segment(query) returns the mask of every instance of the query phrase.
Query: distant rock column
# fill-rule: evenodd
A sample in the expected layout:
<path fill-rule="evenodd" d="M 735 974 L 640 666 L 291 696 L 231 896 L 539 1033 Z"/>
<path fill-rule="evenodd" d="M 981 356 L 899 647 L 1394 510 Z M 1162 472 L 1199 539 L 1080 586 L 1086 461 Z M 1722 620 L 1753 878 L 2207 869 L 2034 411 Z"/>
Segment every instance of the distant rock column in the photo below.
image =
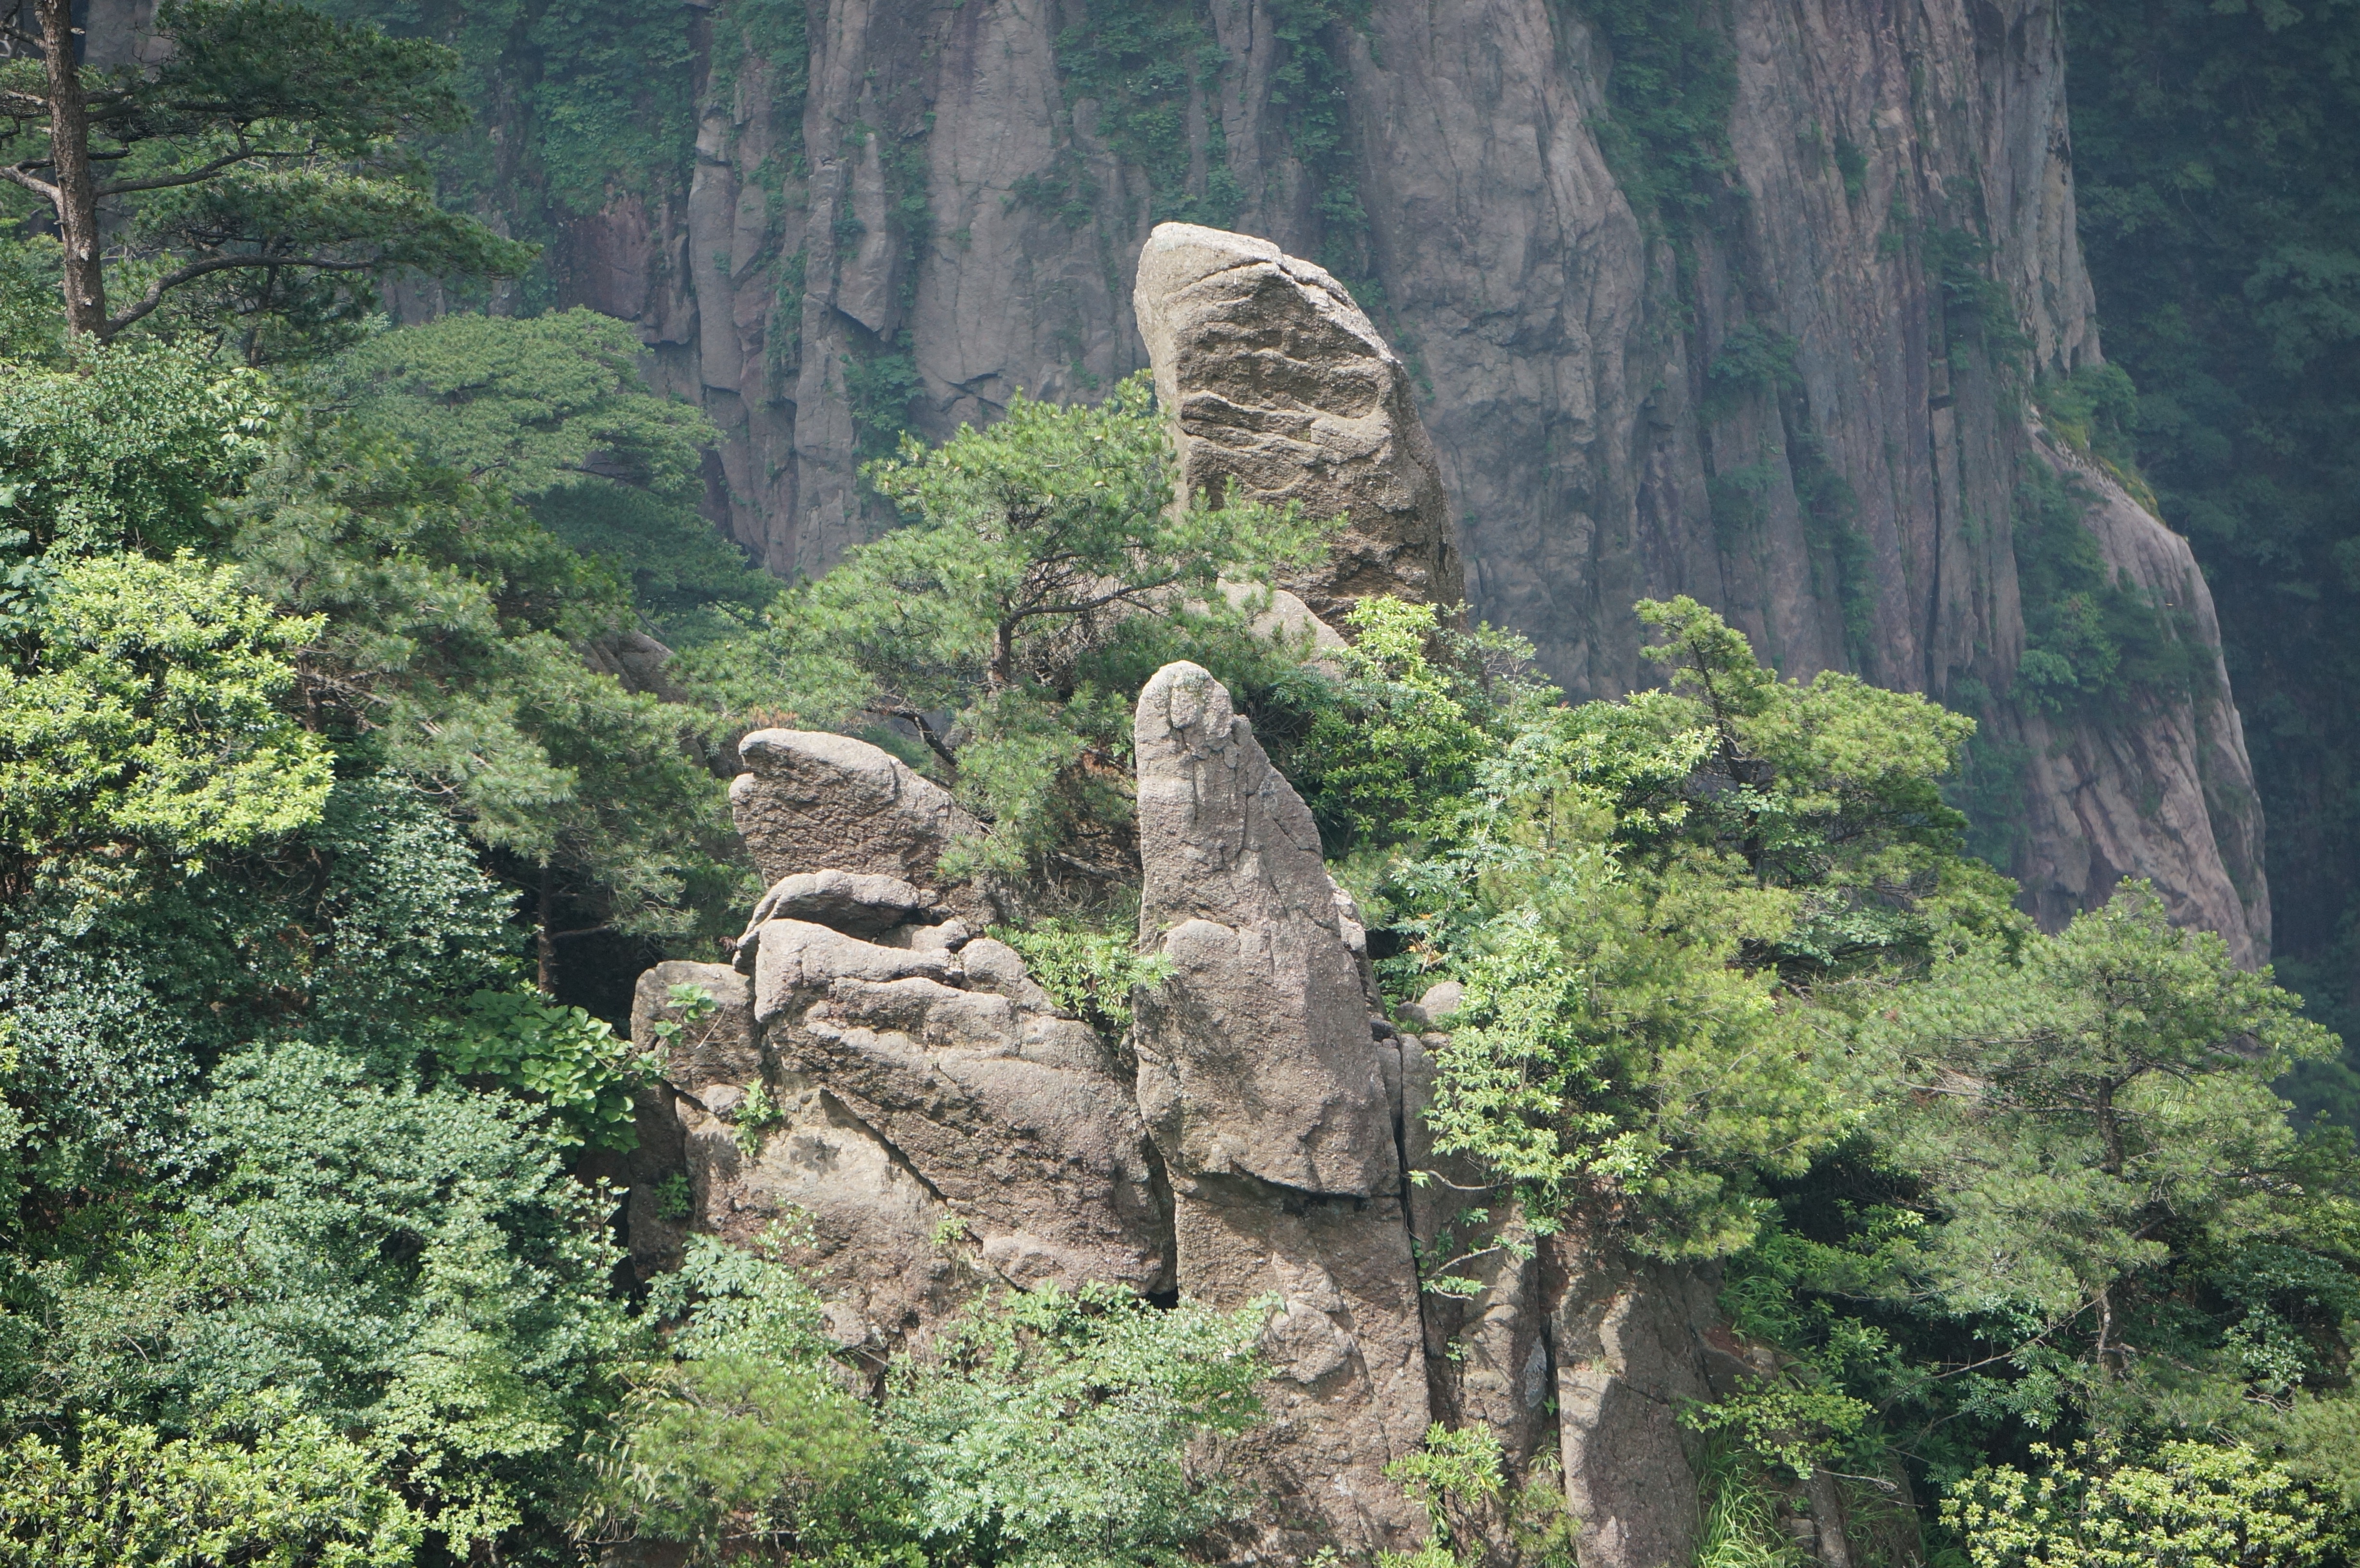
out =
<path fill-rule="evenodd" d="M 1174 421 L 1185 497 L 1230 493 L 1278 505 L 1296 500 L 1312 517 L 1347 519 L 1324 564 L 1284 581 L 1318 615 L 1331 621 L 1353 599 L 1382 593 L 1448 605 L 1464 597 L 1463 569 L 1434 449 L 1416 412 L 1410 373 L 1340 283 L 1315 265 L 1285 255 L 1268 240 L 1194 225 L 1165 223 L 1155 227 L 1140 257 L 1133 303 L 1164 408 Z"/>
<path fill-rule="evenodd" d="M 1135 997 L 1139 1103 L 1173 1184 L 1178 1282 L 1183 1295 L 1228 1308 L 1278 1298 L 1264 1345 L 1274 1366 L 1267 1424 L 1255 1438 L 1276 1508 L 1274 1550 L 1292 1556 L 1330 1539 L 1350 1554 L 1414 1545 L 1423 1523 L 1382 1465 L 1417 1446 L 1429 1419 L 1418 1291 L 1404 1205 L 1399 1141 L 1399 1051 L 1389 1025 L 1372 1026 L 1363 933 L 1323 865 L 1317 832 L 1306 804 L 1272 765 L 1225 689 L 1200 666 L 1167 665 L 1142 691 L 1135 721 L 1144 944 L 1172 961 L 1172 978 Z"/>

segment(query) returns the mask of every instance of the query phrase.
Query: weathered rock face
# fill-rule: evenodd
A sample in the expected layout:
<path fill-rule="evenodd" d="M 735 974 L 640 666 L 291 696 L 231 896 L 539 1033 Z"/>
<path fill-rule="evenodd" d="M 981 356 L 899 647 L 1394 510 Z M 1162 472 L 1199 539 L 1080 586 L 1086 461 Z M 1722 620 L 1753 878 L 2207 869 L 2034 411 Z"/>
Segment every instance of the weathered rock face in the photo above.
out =
<path fill-rule="evenodd" d="M 1173 1242 L 1168 1204 L 1125 1063 L 1089 1027 L 1058 1009 L 1012 950 L 946 914 L 970 892 L 921 885 L 962 815 L 943 793 L 878 748 L 847 737 L 772 730 L 749 736 L 743 751 L 752 769 L 732 790 L 741 827 L 777 881 L 758 906 L 734 966 L 665 963 L 639 979 L 633 1039 L 652 1045 L 664 1021 L 681 1026 L 665 1045 L 664 1088 L 639 1106 L 642 1145 L 688 1176 L 693 1200 L 686 1216 L 661 1211 L 658 1181 L 634 1168 L 629 1233 L 642 1272 L 667 1265 L 691 1227 L 750 1246 L 780 1227 L 830 1301 L 833 1328 L 846 1345 L 887 1349 L 956 1309 L 982 1284 L 1106 1281 L 1150 1294 L 1171 1287 Z M 675 990 L 700 989 L 717 1005 L 692 1022 Z"/>
<path fill-rule="evenodd" d="M 1091 98 L 1109 44 L 1089 5 L 1038 0 L 827 0 L 812 7 L 807 62 L 743 53 L 730 79 L 705 81 L 694 169 L 679 191 L 570 224 L 551 259 L 564 293 L 638 321 L 663 383 L 702 402 L 726 434 L 711 475 L 714 516 L 781 575 L 820 571 L 878 527 L 855 478 L 857 438 L 907 421 L 932 437 L 992 416 L 1020 387 L 1048 398 L 1083 397 L 1148 361 L 1144 332 L 1185 357 L 1189 304 L 1251 278 L 1291 278 L 1306 324 L 1346 319 L 1312 268 L 1262 256 L 1233 278 L 1150 245 L 1155 219 L 1188 210 L 1324 259 L 1397 347 L 1458 523 L 1467 594 L 1479 615 L 1532 637 L 1546 670 L 1579 698 L 1651 682 L 1632 601 L 1686 591 L 1724 611 L 1788 675 L 1838 667 L 1937 696 L 2007 691 L 2024 640 L 2009 527 L 2017 472 L 2032 452 L 1994 347 L 2008 323 L 1983 319 L 1996 288 L 2045 376 L 2098 357 L 2091 291 L 2077 246 L 2056 0 L 1942 1 L 1896 11 L 1854 0 L 1740 0 L 1729 9 L 1727 180 L 1679 258 L 1601 150 L 1613 108 L 1612 39 L 1571 4 L 1491 0 L 1448 7 L 1375 0 L 1364 21 L 1301 38 L 1278 0 L 1166 0 L 1146 9 L 1211 47 L 1189 83 L 1158 103 L 1185 145 L 1143 151 L 1134 105 Z M 2235 724 L 2119 713 L 2061 724 L 2030 715 L 2000 697 L 1988 725 L 2108 766 L 2136 787 L 2081 788 L 2085 768 L 2027 768 L 2019 792 L 2036 803 L 2013 867 L 2048 920 L 2103 893 L 2103 871 L 2190 859 L 2180 880 L 2238 892 L 2180 904 L 2251 953 L 2267 945 L 2260 870 L 2236 859 L 2259 829 Z M 1194 453 L 1282 435 L 1285 404 L 1221 396 L 1261 425 L 1207 401 L 1181 422 Z M 1301 140 L 1282 72 L 1337 88 L 1338 147 Z M 880 406 L 871 389 L 888 361 L 918 379 L 908 407 Z M 1378 582 L 1382 543 L 1347 560 L 1338 591 Z M 1395 518 L 1426 515 L 1412 474 Z M 1151 294 L 1174 307 L 1134 305 L 1145 253 Z"/>
<path fill-rule="evenodd" d="M 1370 1028 L 1373 1003 L 1348 942 L 1345 909 L 1322 861 L 1319 835 L 1307 807 L 1269 760 L 1221 684 L 1199 666 L 1178 662 L 1157 672 L 1139 698 L 1135 729 L 1139 834 L 1143 875 L 1141 942 L 1173 961 L 1175 981 L 1142 999 L 1140 1097 L 1175 1174 L 1240 1176 L 1305 1192 L 1360 1197 L 1399 1193 L 1399 1162 L 1393 1137 L 1393 1110 Z"/>
<path fill-rule="evenodd" d="M 2212 603 L 2188 542 L 2136 503 L 2109 473 L 2038 431 L 2035 454 L 2093 499 L 2083 516 L 2110 572 L 2144 593 L 2195 646 L 2198 674 L 2193 692 L 2129 692 L 2103 721 L 2062 726 L 2035 713 L 2018 719 L 2032 787 L 2024 792 L 2035 862 L 2027 881 L 2045 922 L 2054 927 L 2103 897 L 2124 877 L 2151 878 L 2176 922 L 2220 931 L 2241 964 L 2257 964 L 2267 958 L 2270 929 L 2260 814 L 2240 715 L 2231 699 Z"/>
<path fill-rule="evenodd" d="M 1612 1259 L 1586 1258 L 1561 1242 L 1552 1247 L 1545 1311 L 1555 1362 L 1555 1391 L 1568 1508 L 1582 1523 L 1581 1561 L 1633 1568 L 1692 1562 L 1699 1535 L 1699 1490 L 1689 1444 L 1676 1421 L 1682 1405 L 1729 1394 L 1747 1371 L 1714 1306 L 1711 1279 L 1690 1270 L 1619 1266 Z"/>
<path fill-rule="evenodd" d="M 893 877 L 822 870 L 790 875 L 775 884 L 757 905 L 748 926 L 751 932 L 771 919 L 810 921 L 853 936 L 872 937 L 897 926 L 918 922 L 940 903 L 939 895 Z"/>
<path fill-rule="evenodd" d="M 777 921 L 763 942 L 756 985 L 756 1018 L 782 1083 L 810 1086 L 870 1130 L 954 1222 L 990 1274 L 1021 1286 L 1098 1279 L 1149 1293 L 1165 1286 L 1165 1224 L 1140 1116 L 1110 1051 L 1087 1025 L 981 988 L 970 989 L 960 955 L 893 950 L 839 936 L 826 944 L 784 942 Z"/>
<path fill-rule="evenodd" d="M 740 741 L 739 754 L 747 770 L 729 789 L 733 816 L 759 869 L 771 882 L 830 870 L 910 886 L 934 909 L 984 921 L 998 915 L 987 891 L 965 883 L 945 885 L 937 866 L 945 848 L 980 826 L 941 789 L 877 746 L 832 733 L 770 729 L 749 733 Z M 858 898 L 850 883 L 833 886 L 840 901 Z M 830 898 L 815 886 L 798 897 Z M 874 896 L 887 899 L 898 896 L 888 889 Z"/>
<path fill-rule="evenodd" d="M 1382 593 L 1448 605 L 1461 601 L 1465 583 L 1435 452 L 1417 414 L 1410 374 L 1343 287 L 1319 267 L 1284 254 L 1269 241 L 1191 224 L 1165 223 L 1155 228 L 1138 259 L 1133 307 L 1180 457 L 1182 504 L 1199 494 L 1299 504 L 1310 517 L 1346 519 L 1321 566 L 1287 580 L 1317 615 L 1331 618 L 1353 599 Z"/>
<path fill-rule="evenodd" d="M 994 416 L 1020 387 L 1054 400 L 1087 397 L 1148 361 L 1133 293 L 1156 219 L 1187 210 L 1332 266 L 1401 352 L 1459 527 L 1466 592 L 1478 615 L 1531 636 L 1549 673 L 1579 698 L 1649 683 L 1633 600 L 1686 591 L 1721 609 L 1790 676 L 1835 667 L 1980 707 L 1988 730 L 2033 757 L 1998 795 L 2029 806 L 2010 867 L 2049 924 L 2103 895 L 2112 871 L 2172 866 L 2173 909 L 2258 957 L 2269 942 L 2257 800 L 2227 688 L 2186 713 L 2145 692 L 2059 721 L 2006 699 L 2024 641 L 2010 527 L 2017 474 L 2037 456 L 2006 365 L 2061 375 L 2099 359 L 2093 298 L 2077 244 L 2058 0 L 1938 0 L 1896 11 L 1860 0 L 1740 0 L 1726 9 L 1726 169 L 1676 256 L 1661 215 L 1637 210 L 1601 143 L 1662 178 L 1615 108 L 1613 36 L 1563 2 L 1483 0 L 1447 8 L 1375 0 L 1361 21 L 1304 37 L 1286 0 L 1142 0 L 1161 48 L 1197 67 L 1153 103 L 1119 101 L 1141 81 L 1086 0 L 814 0 L 800 57 L 716 45 L 711 11 L 685 6 L 675 23 L 700 65 L 694 144 L 679 169 L 561 226 L 547 260 L 558 296 L 637 322 L 658 382 L 701 403 L 724 434 L 706 473 L 711 515 L 781 576 L 819 572 L 889 521 L 862 498 L 857 460 L 906 422 L 930 437 Z M 104 0 L 89 13 L 92 64 L 147 58 L 148 0 Z M 1300 135 L 1303 84 L 1332 86 L 1336 137 Z M 1345 558 L 1338 589 L 1375 582 L 1383 547 Z M 2092 527 L 2112 548 L 2136 535 L 2110 498 Z M 2210 627 L 2210 592 L 2191 577 L 2181 609 Z"/>
<path fill-rule="evenodd" d="M 1139 1102 L 1171 1176 L 1178 1288 L 1186 1296 L 1233 1308 L 1273 1293 L 1284 1302 L 1265 1341 L 1276 1374 L 1256 1455 L 1275 1501 L 1272 1549 L 1300 1557 L 1323 1539 L 1357 1552 L 1408 1547 L 1420 1530 L 1415 1512 L 1381 1470 L 1419 1443 L 1430 1418 L 1419 1291 L 1403 1203 L 1398 1046 L 1364 981 L 1365 936 L 1325 868 L 1309 810 L 1272 764 L 1219 682 L 1196 664 L 1176 663 L 1152 678 L 1138 702 L 1134 740 L 1142 873 L 1142 942 L 1173 961 L 1171 978 L 1135 996 Z"/>

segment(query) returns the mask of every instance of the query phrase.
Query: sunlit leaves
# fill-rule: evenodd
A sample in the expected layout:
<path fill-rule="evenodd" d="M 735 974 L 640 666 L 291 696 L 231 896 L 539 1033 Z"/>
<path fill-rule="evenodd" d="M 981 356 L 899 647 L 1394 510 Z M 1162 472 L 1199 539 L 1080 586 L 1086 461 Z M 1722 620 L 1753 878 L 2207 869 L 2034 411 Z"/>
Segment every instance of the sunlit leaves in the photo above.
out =
<path fill-rule="evenodd" d="M 239 591 L 235 568 L 202 566 L 186 554 L 168 563 L 133 556 L 99 556 L 63 566 L 33 620 L 39 649 L 27 668 L 0 669 L 0 833 L 17 855 L 43 855 L 113 843 L 147 845 L 182 857 L 244 846 L 290 833 L 318 819 L 331 785 L 330 751 L 280 711 L 279 702 L 295 684 L 294 651 L 319 630 L 319 622 L 281 618 L 267 603 Z"/>

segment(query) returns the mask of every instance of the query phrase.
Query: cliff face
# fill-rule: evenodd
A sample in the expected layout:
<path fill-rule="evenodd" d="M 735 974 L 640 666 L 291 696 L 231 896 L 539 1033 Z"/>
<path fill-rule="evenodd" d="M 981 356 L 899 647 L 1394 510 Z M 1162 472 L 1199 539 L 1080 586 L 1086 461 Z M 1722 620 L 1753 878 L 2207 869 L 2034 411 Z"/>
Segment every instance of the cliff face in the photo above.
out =
<path fill-rule="evenodd" d="M 1475 613 L 1526 633 L 1571 694 L 1611 695 L 1648 681 L 1633 599 L 1685 591 L 1720 607 L 1791 676 L 1845 668 L 1982 713 L 2029 902 L 2055 920 L 2130 873 L 2154 876 L 2182 919 L 2218 930 L 2249 960 L 2266 953 L 2268 920 L 2249 768 L 2228 691 L 2130 692 L 2060 715 L 2007 701 L 2025 638 L 2010 523 L 2020 474 L 2035 458 L 2021 368 L 2061 376 L 2098 357 L 2091 290 L 2076 245 L 2058 22 L 2049 0 L 1735 0 L 1726 27 L 1541 0 L 1478 0 L 1450 8 L 1375 0 L 1359 24 L 1318 0 L 1221 0 L 1120 6 L 1088 0 L 825 0 L 807 12 L 807 54 L 713 44 L 730 18 L 695 22 L 703 74 L 694 177 L 671 199 L 627 198 L 564 228 L 551 260 L 562 293 L 639 322 L 665 383 L 702 401 L 727 436 L 710 474 L 714 516 L 778 573 L 817 572 L 879 526 L 855 470 L 906 424 L 929 436 L 991 417 L 1015 392 L 1087 398 L 1145 361 L 1131 302 L 1138 256 L 1154 221 L 1178 215 L 1264 235 L 1342 278 L 1411 365 L 1459 535 Z M 2092 513 L 2109 568 L 2155 589 L 2154 564 L 2187 550 L 2115 486 Z M 2202 581 L 2184 570 L 2165 588 L 2180 636 L 2211 637 Z"/>

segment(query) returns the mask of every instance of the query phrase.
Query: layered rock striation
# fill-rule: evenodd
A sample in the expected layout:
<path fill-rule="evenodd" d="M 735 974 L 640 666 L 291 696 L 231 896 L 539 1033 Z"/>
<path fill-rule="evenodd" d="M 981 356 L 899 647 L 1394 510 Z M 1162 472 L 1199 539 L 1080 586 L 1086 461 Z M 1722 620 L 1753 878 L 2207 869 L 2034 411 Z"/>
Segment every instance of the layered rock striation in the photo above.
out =
<path fill-rule="evenodd" d="M 1180 504 L 1234 496 L 1301 508 L 1309 517 L 1341 520 L 1324 562 L 1287 581 L 1316 615 L 1333 618 L 1355 598 L 1385 593 L 1453 606 L 1464 597 L 1463 572 L 1435 452 L 1417 412 L 1410 372 L 1335 278 L 1264 240 L 1191 224 L 1165 223 L 1153 233 L 1139 257 L 1133 305 L 1180 461 Z"/>
<path fill-rule="evenodd" d="M 736 818 L 766 867 L 782 873 L 758 906 L 733 965 L 666 963 L 639 978 L 633 1038 L 652 1043 L 670 1022 L 663 1089 L 640 1106 L 643 1144 L 675 1150 L 690 1182 L 692 1226 L 748 1246 L 779 1230 L 825 1289 L 843 1343 L 883 1354 L 989 1284 L 1104 1281 L 1152 1295 L 1172 1286 L 1169 1205 L 1121 1050 L 1053 1002 L 1013 951 L 957 914 L 958 895 L 901 879 L 899 870 L 931 877 L 948 797 L 868 743 L 827 734 L 773 730 L 748 735 L 739 749 L 750 767 L 731 791 Z M 679 1230 L 634 1197 L 633 1251 L 643 1271 L 668 1266 Z"/>

